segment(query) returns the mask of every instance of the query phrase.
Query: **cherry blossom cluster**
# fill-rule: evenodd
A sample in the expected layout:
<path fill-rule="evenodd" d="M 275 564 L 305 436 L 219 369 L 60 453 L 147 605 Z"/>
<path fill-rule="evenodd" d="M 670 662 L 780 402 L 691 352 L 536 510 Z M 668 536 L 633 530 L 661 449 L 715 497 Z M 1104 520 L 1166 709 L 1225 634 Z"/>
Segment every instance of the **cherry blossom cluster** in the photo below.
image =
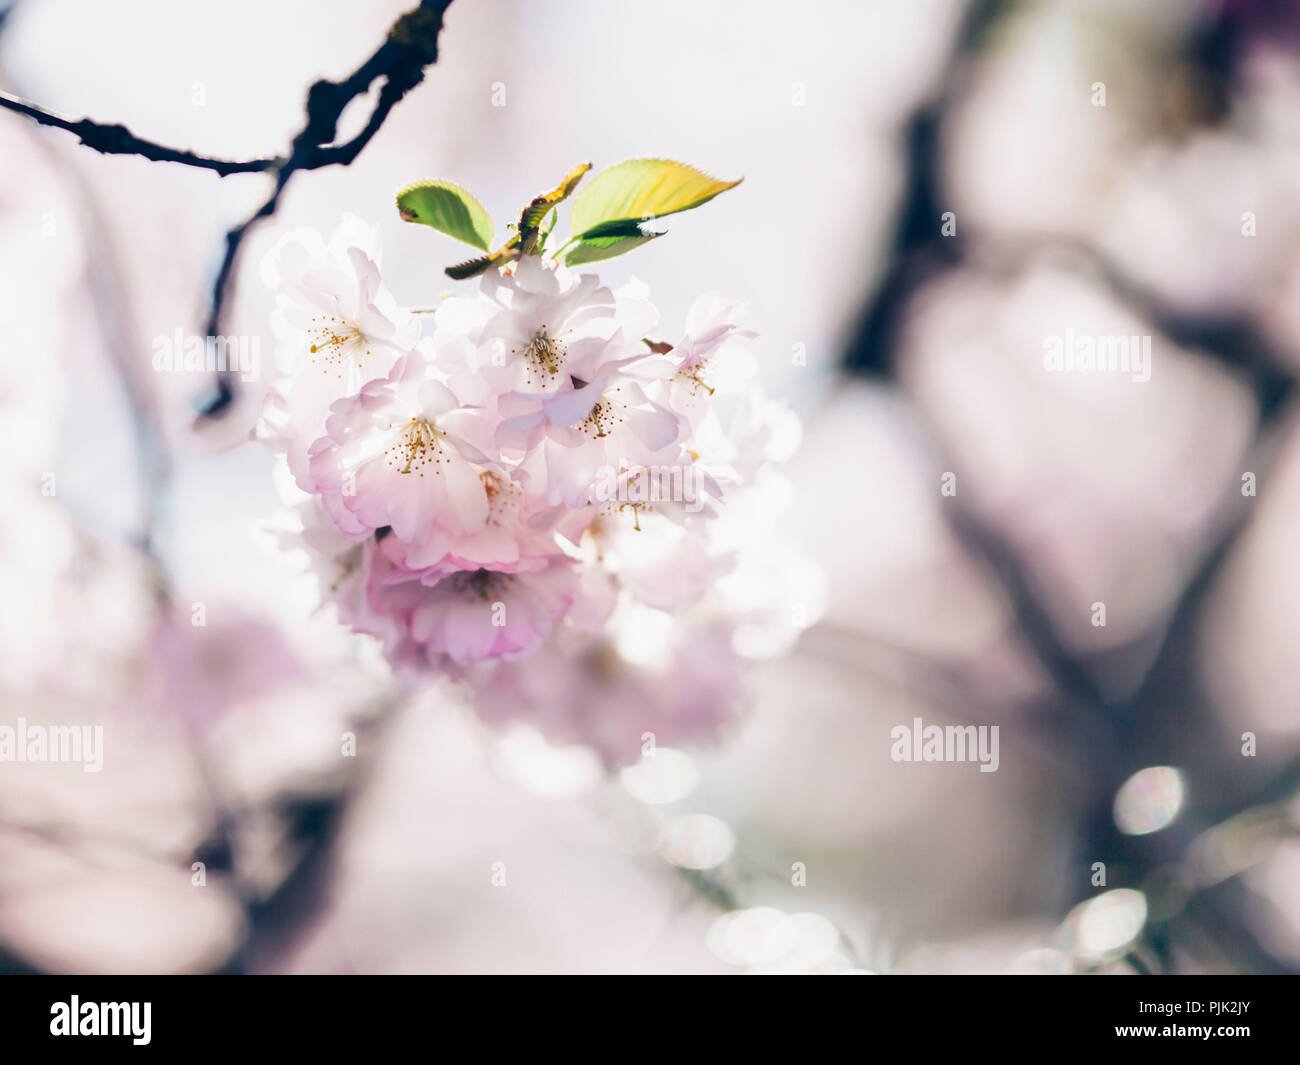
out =
<path fill-rule="evenodd" d="M 350 216 L 328 240 L 315 231 L 295 231 L 281 240 L 263 262 L 263 277 L 277 292 L 273 320 L 279 376 L 266 399 L 257 434 L 284 460 L 296 486 L 296 545 L 307 552 L 343 623 L 378 640 L 395 671 L 417 681 L 441 676 L 465 683 L 484 719 L 528 721 L 556 739 L 589 744 L 612 765 L 632 761 L 648 745 L 713 734 L 739 712 L 737 654 L 798 631 L 779 551 L 763 556 L 761 537 L 778 479 L 772 469 L 797 447 L 799 426 L 790 411 L 760 394 L 737 305 L 713 294 L 696 301 L 678 334 L 659 341 L 659 314 L 636 281 L 614 290 L 551 259 L 531 254 L 483 273 L 476 294 L 447 296 L 432 312 L 402 310 L 383 284 L 375 234 Z"/>

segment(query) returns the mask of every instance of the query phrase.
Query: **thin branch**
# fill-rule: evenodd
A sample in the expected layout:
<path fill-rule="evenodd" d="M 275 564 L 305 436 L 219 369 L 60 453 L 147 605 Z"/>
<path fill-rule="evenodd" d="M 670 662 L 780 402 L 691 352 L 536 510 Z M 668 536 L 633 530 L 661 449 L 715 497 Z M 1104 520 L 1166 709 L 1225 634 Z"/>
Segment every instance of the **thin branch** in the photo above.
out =
<path fill-rule="evenodd" d="M 211 337 L 219 334 L 233 272 L 244 238 L 258 221 L 274 215 L 285 188 L 295 173 L 331 165 L 349 165 L 369 143 L 398 102 L 423 80 L 425 68 L 437 61 L 437 43 L 445 12 L 452 0 L 421 0 L 419 6 L 399 17 L 380 46 L 352 75 L 340 82 L 317 81 L 308 92 L 304 125 L 293 141 L 288 158 L 275 170 L 275 187 L 270 196 L 250 217 L 227 232 L 225 252 L 213 285 L 206 331 Z M 362 132 L 342 145 L 333 144 L 343 110 L 382 77 L 383 83 L 376 106 Z"/>
<path fill-rule="evenodd" d="M 210 336 L 219 335 L 232 277 L 244 238 L 257 222 L 275 214 L 285 188 L 295 173 L 335 165 L 350 165 L 375 136 L 395 106 L 423 80 L 425 69 L 437 61 L 437 46 L 444 15 L 452 0 L 421 0 L 418 5 L 395 20 L 381 45 L 353 73 L 341 81 L 319 80 L 308 89 L 303 127 L 295 137 L 287 156 L 239 161 L 223 160 L 175 149 L 138 137 L 123 125 L 102 123 L 89 119 L 74 120 L 40 107 L 14 95 L 0 92 L 0 107 L 31 118 L 39 124 L 75 133 L 85 145 L 101 153 L 133 155 L 155 161 L 178 162 L 222 175 L 265 172 L 274 175 L 274 190 L 253 214 L 227 232 L 223 256 L 211 289 L 205 332 Z M 342 112 L 381 79 L 382 83 L 374 109 L 361 132 L 346 143 L 334 144 Z M 204 406 L 203 416 L 215 416 L 227 407 L 233 397 L 229 379 L 224 374 L 216 379 L 216 397 Z"/>
<path fill-rule="evenodd" d="M 103 154 L 134 155 L 153 161 L 174 162 L 214 172 L 223 177 L 235 174 L 262 172 L 278 168 L 284 161 L 278 158 L 266 158 L 241 161 L 224 160 L 201 155 L 188 150 L 176 149 L 139 137 L 124 125 L 102 123 L 86 118 L 75 120 L 40 107 L 10 93 L 0 92 L 0 107 L 30 118 L 42 125 L 75 133 L 82 143 Z"/>

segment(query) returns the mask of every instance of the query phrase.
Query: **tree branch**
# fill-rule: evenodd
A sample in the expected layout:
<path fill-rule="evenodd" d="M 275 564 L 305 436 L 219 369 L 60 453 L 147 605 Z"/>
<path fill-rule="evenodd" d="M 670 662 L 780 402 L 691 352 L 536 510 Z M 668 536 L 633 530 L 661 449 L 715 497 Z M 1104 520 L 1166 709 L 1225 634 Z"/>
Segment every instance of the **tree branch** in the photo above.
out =
<path fill-rule="evenodd" d="M 135 155 L 153 161 L 175 162 L 214 172 L 223 177 L 235 174 L 261 172 L 276 168 L 284 162 L 278 158 L 269 158 L 235 161 L 212 158 L 186 150 L 174 149 L 140 137 L 123 125 L 100 123 L 90 119 L 73 120 L 33 104 L 9 93 L 0 92 L 0 107 L 33 119 L 39 124 L 68 131 L 77 135 L 82 143 L 103 154 Z"/>
<path fill-rule="evenodd" d="M 222 175 L 264 172 L 274 175 L 274 190 L 253 214 L 227 232 L 223 255 L 210 292 L 205 331 L 209 337 L 219 335 L 236 263 L 245 237 L 258 221 L 275 215 L 285 188 L 295 173 L 335 165 L 350 165 L 373 138 L 396 105 L 423 80 L 425 68 L 437 61 L 437 45 L 445 13 L 452 0 L 420 0 L 419 5 L 397 18 L 382 43 L 353 73 L 341 81 L 319 80 L 308 89 L 303 127 L 295 137 L 287 156 L 239 161 L 222 160 L 168 147 L 139 137 L 123 125 L 100 123 L 89 119 L 73 120 L 40 107 L 11 94 L 0 92 L 0 107 L 28 117 L 40 124 L 75 133 L 84 144 L 101 153 L 134 155 L 154 161 L 176 162 Z M 347 106 L 383 79 L 376 104 L 363 130 L 346 143 L 334 144 L 339 121 Z M 229 380 L 224 374 L 215 380 L 215 397 L 202 407 L 201 416 L 218 416 L 234 398 Z"/>
<path fill-rule="evenodd" d="M 436 62 L 438 38 L 450 0 L 421 0 L 419 6 L 402 15 L 393 25 L 383 43 L 352 75 L 340 82 L 317 81 L 308 92 L 304 125 L 293 141 L 288 158 L 275 171 L 275 187 L 270 196 L 250 217 L 227 232 L 225 253 L 214 282 L 206 330 L 209 336 L 218 336 L 235 264 L 245 236 L 259 220 L 272 216 L 278 208 L 281 195 L 295 173 L 331 165 L 349 165 L 369 143 L 398 102 L 423 79 L 426 67 Z M 342 145 L 333 144 L 343 110 L 380 78 L 383 82 L 376 105 L 362 133 Z M 229 384 L 222 377 L 225 393 L 204 414 L 217 414 L 229 401 Z"/>

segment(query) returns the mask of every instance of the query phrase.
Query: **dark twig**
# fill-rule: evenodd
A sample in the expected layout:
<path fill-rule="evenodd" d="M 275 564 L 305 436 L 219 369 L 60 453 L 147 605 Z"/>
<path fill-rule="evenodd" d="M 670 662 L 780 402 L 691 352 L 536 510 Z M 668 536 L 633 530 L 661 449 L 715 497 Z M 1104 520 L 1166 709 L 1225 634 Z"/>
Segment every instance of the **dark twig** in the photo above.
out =
<path fill-rule="evenodd" d="M 304 125 L 293 141 L 288 158 L 275 171 L 275 186 L 270 196 L 250 217 L 227 232 L 225 251 L 213 285 L 206 329 L 208 336 L 218 335 L 236 261 L 245 237 L 258 221 L 274 215 L 286 186 L 295 173 L 331 165 L 349 165 L 372 139 L 397 103 L 423 79 L 426 67 L 437 61 L 437 43 L 445 11 L 452 0 L 422 0 L 418 7 L 402 15 L 390 30 L 383 44 L 351 75 L 339 83 L 320 79 L 309 89 Z M 380 79 L 384 79 L 376 105 L 364 129 L 350 141 L 336 145 L 337 126 L 344 109 Z M 204 414 L 217 415 L 230 401 L 228 380 L 222 376 L 217 401 L 206 408 Z"/>
<path fill-rule="evenodd" d="M 100 123 L 87 118 L 74 120 L 42 108 L 9 93 L 0 92 L 0 107 L 31 118 L 41 125 L 66 130 L 77 135 L 82 143 L 103 154 L 135 155 L 152 161 L 174 162 L 214 172 L 223 177 L 235 174 L 261 172 L 277 168 L 284 161 L 275 157 L 238 161 L 216 159 L 187 150 L 171 148 L 140 137 L 123 125 Z"/>
<path fill-rule="evenodd" d="M 338 83 L 324 78 L 312 84 L 307 96 L 305 120 L 286 157 L 233 161 L 216 159 L 140 138 L 123 125 L 100 123 L 89 119 L 73 120 L 40 107 L 11 94 L 0 92 L 0 106 L 47 126 L 75 133 L 85 145 L 101 153 L 133 155 L 154 161 L 176 162 L 214 172 L 223 177 L 233 174 L 266 172 L 274 175 L 274 191 L 251 216 L 227 232 L 223 256 L 211 290 L 205 333 L 218 336 L 233 273 L 244 238 L 259 220 L 274 215 L 286 186 L 295 173 L 335 165 L 350 165 L 373 138 L 398 102 L 424 79 L 425 68 L 437 61 L 437 45 L 444 15 L 452 0 L 420 0 L 419 5 L 397 19 L 376 51 L 350 75 Z M 333 144 L 344 109 L 379 81 L 383 80 L 374 109 L 362 131 L 344 144 Z M 219 414 L 233 398 L 227 376 L 217 379 L 217 396 L 203 407 L 203 415 Z"/>

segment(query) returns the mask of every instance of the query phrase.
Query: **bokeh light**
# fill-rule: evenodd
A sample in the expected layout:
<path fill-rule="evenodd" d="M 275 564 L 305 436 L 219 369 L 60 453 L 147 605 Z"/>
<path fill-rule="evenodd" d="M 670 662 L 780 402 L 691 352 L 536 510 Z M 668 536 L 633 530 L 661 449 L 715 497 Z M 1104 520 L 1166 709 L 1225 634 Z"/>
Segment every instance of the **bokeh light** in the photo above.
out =
<path fill-rule="evenodd" d="M 1114 804 L 1114 816 L 1119 830 L 1130 835 L 1143 835 L 1158 831 L 1169 825 L 1178 815 L 1184 803 L 1185 797 L 1183 774 L 1177 769 L 1165 766 L 1157 766 L 1141 770 L 1128 779 L 1117 792 Z"/>
<path fill-rule="evenodd" d="M 620 770 L 620 781 L 630 795 L 648 804 L 670 804 L 681 800 L 692 792 L 699 780 L 699 772 L 691 756 L 681 751 L 665 747 L 657 747 L 652 754 L 644 755 L 639 763 Z"/>
<path fill-rule="evenodd" d="M 1134 941 L 1142 930 L 1147 918 L 1147 902 L 1143 893 L 1134 889 L 1121 888 L 1112 890 L 1079 904 L 1068 916 L 1065 925 L 1067 938 L 1078 956 L 1089 963 L 1121 955 Z"/>
<path fill-rule="evenodd" d="M 705 870 L 717 867 L 730 857 L 735 845 L 735 836 L 729 826 L 718 818 L 708 814 L 697 813 L 678 816 L 667 824 L 660 845 L 661 854 L 670 863 L 684 869 Z"/>

